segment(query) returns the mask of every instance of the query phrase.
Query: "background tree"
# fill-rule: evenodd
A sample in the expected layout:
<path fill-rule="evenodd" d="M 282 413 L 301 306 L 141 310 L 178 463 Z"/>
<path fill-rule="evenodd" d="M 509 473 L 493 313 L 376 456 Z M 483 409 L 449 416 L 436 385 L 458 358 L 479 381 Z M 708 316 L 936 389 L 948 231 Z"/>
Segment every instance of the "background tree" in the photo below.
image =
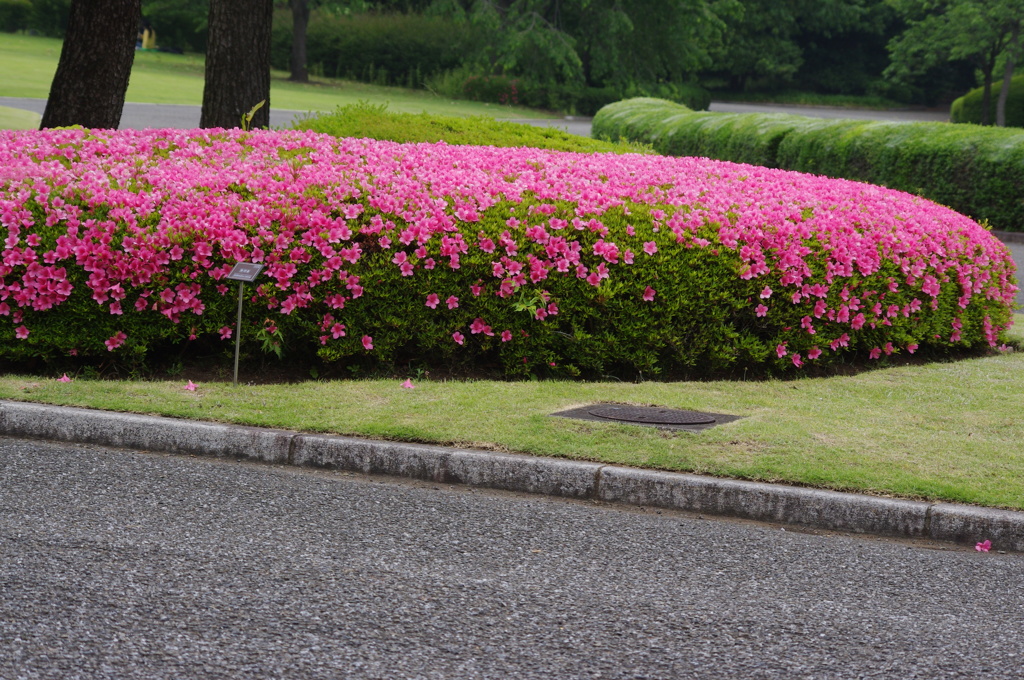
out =
<path fill-rule="evenodd" d="M 981 75 L 983 91 L 982 124 L 990 124 L 991 96 L 995 72 L 1001 59 L 1005 59 L 1004 81 L 1007 87 L 1021 49 L 1022 29 L 1024 22 L 1024 0 L 892 0 L 892 4 L 908 21 L 908 29 L 889 43 L 891 62 L 886 74 L 898 81 L 905 81 L 943 62 L 966 60 L 976 67 Z M 1005 95 L 1001 94 L 996 116 L 1001 125 L 1005 123 Z"/>
<path fill-rule="evenodd" d="M 270 88 L 270 43 L 273 13 L 273 0 L 211 0 L 208 20 L 209 34 L 205 66 L 205 79 L 200 126 L 204 128 L 219 127 L 228 128 L 239 127 L 242 116 L 261 101 L 265 102 L 252 119 L 251 128 L 269 128 Z"/>
<path fill-rule="evenodd" d="M 429 12 L 470 21 L 487 34 L 475 56 L 477 65 L 491 72 L 524 77 L 534 82 L 566 86 L 613 86 L 625 90 L 627 86 L 691 79 L 699 69 L 711 64 L 710 50 L 721 40 L 725 25 L 722 18 L 740 9 L 736 0 L 451 0 L 435 0 Z"/>
<path fill-rule="evenodd" d="M 39 129 L 75 125 L 91 128 L 118 128 L 134 57 L 141 12 L 139 0 L 73 0 L 70 6 L 66 35 Z"/>
<path fill-rule="evenodd" d="M 306 48 L 308 23 L 310 16 L 309 0 L 290 0 L 293 22 L 293 37 L 290 62 L 291 70 L 290 80 L 298 82 L 308 82 L 309 78 L 307 67 L 307 52 Z"/>

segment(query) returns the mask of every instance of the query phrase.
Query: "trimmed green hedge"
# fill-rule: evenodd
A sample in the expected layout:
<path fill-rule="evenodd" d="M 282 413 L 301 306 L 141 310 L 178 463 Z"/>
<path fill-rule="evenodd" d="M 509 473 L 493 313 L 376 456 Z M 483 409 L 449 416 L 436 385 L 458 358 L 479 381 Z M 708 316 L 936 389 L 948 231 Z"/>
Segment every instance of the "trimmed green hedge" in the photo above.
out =
<path fill-rule="evenodd" d="M 649 144 L 658 152 L 680 156 L 700 156 L 863 181 L 913 193 L 948 206 L 1003 231 L 1024 231 L 1024 131 L 967 125 L 885 122 L 842 119 L 830 120 L 772 114 L 696 114 L 670 102 L 635 98 L 607 106 L 595 116 L 592 135 L 599 139 L 614 139 Z"/>
<path fill-rule="evenodd" d="M 391 112 L 386 110 L 387 106 L 362 103 L 337 108 L 333 113 L 318 114 L 293 123 L 293 129 L 315 131 L 339 137 L 367 138 L 407 143 L 444 141 L 453 145 L 474 145 L 504 147 L 528 147 L 577 152 L 636 152 L 645 150 L 638 145 L 621 143 L 617 144 L 569 134 L 561 130 L 493 120 L 483 116 L 465 118 Z"/>
<path fill-rule="evenodd" d="M 362 14 L 343 16 L 315 10 L 310 19 L 307 36 L 307 64 L 311 74 L 329 77 L 344 78 L 383 85 L 393 85 L 420 88 L 427 77 L 460 66 L 468 45 L 475 40 L 475 32 L 468 27 L 443 18 L 411 14 Z M 278 11 L 275 16 L 272 38 L 271 63 L 277 69 L 290 70 L 292 24 L 290 12 Z"/>
<path fill-rule="evenodd" d="M 982 124 L 982 111 L 983 89 L 978 88 L 957 99 L 952 103 L 950 111 L 951 122 L 959 123 Z M 1006 106 L 1006 126 L 1011 127 L 1024 127 L 1024 75 L 1020 75 L 1011 79 L 1011 85 Z M 995 85 L 991 93 L 990 116 L 990 123 L 994 124 L 996 115 L 996 106 L 999 94 L 999 86 Z"/>
<path fill-rule="evenodd" d="M 28 0 L 0 0 L 0 31 L 11 33 L 28 28 L 32 14 L 32 3 Z"/>

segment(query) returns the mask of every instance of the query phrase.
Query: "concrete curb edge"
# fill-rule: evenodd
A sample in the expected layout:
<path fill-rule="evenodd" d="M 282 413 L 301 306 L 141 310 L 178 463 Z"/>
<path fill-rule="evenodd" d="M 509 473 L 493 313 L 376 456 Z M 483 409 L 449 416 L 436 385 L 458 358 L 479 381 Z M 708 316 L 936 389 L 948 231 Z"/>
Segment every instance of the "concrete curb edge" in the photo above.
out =
<path fill-rule="evenodd" d="M 989 539 L 995 549 L 1024 552 L 1024 513 L 945 503 L 930 503 L 779 485 L 549 458 L 326 435 L 0 400 L 0 435 L 117 447 L 165 453 L 235 458 L 277 464 L 314 467 L 573 498 L 679 510 L 847 532 L 930 539 L 963 544 Z"/>

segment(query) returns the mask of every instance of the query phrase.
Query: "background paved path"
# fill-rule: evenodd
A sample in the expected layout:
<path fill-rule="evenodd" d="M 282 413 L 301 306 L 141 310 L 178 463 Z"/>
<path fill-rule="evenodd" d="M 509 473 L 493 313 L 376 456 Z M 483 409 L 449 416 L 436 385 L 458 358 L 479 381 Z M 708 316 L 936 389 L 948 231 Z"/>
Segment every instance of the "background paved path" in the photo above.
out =
<path fill-rule="evenodd" d="M 1024 556 L 845 536 L 804 534 L 767 526 L 483 491 L 304 470 L 0 438 L 0 678 L 560 678 L 1020 678 L 1024 651 Z"/>

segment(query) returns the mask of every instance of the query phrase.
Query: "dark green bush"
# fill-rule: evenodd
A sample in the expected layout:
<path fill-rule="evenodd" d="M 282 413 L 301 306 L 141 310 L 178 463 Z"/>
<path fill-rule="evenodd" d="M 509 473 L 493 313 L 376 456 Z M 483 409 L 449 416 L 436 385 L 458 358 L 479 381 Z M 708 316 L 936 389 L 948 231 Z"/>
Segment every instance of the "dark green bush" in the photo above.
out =
<path fill-rule="evenodd" d="M 598 139 L 618 139 L 651 145 L 656 151 L 670 155 L 701 156 L 868 182 L 921 195 L 1005 231 L 1024 231 L 1024 131 L 942 123 L 909 123 L 815 119 L 775 114 L 698 114 L 667 101 L 636 99 L 613 104 L 601 110 L 594 119 L 593 134 Z"/>
<path fill-rule="evenodd" d="M 569 134 L 561 130 L 507 122 L 502 122 L 483 117 L 463 118 L 389 112 L 382 106 L 361 103 L 336 109 L 333 113 L 316 115 L 293 124 L 294 129 L 309 130 L 330 134 L 337 137 L 368 138 L 408 143 L 444 141 L 454 145 L 473 145 L 507 147 L 527 147 L 579 152 L 635 152 L 640 149 L 636 145 L 614 144 Z"/>
<path fill-rule="evenodd" d="M 32 10 L 29 28 L 45 36 L 63 38 L 67 26 L 71 0 L 32 0 Z"/>
<path fill-rule="evenodd" d="M 364 14 L 348 16 L 333 15 L 328 12 L 314 11 L 309 24 L 307 39 L 307 65 L 311 74 L 389 85 L 421 88 L 426 77 L 455 68 L 461 64 L 464 49 L 473 39 L 473 31 L 467 27 L 442 18 L 408 14 Z M 274 22 L 271 61 L 274 68 L 289 70 L 292 39 L 292 24 L 290 11 L 277 11 Z"/>
<path fill-rule="evenodd" d="M 204 53 L 206 49 L 208 30 L 207 26 L 208 0 L 144 0 L 142 4 L 142 13 L 151 24 L 157 35 L 157 43 L 160 48 L 179 49 L 183 51 Z"/>
<path fill-rule="evenodd" d="M 32 3 L 28 0 L 0 0 L 0 31 L 11 33 L 28 28 L 32 13 Z"/>
<path fill-rule="evenodd" d="M 978 87 L 952 102 L 950 113 L 952 123 L 959 123 L 982 124 L 982 111 L 983 89 Z M 1006 105 L 1006 125 L 1010 127 L 1024 127 L 1024 75 L 1020 75 L 1011 79 L 1011 85 Z M 995 85 L 992 90 L 989 117 L 989 123 L 994 124 L 996 117 L 996 106 L 999 93 L 999 86 Z"/>

